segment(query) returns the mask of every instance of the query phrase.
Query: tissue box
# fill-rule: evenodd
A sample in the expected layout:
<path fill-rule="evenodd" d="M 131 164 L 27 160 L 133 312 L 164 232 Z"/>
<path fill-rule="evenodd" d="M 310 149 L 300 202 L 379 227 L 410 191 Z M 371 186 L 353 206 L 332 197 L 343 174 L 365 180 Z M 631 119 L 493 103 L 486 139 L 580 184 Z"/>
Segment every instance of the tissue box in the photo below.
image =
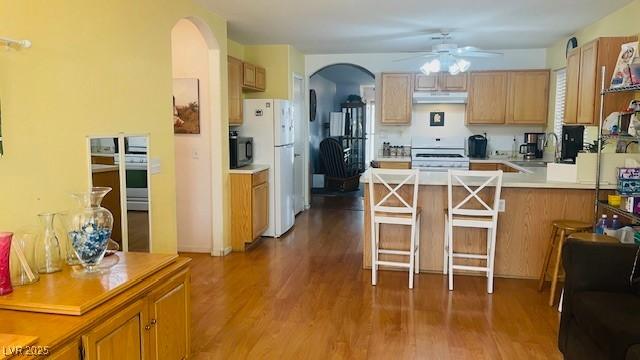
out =
<path fill-rule="evenodd" d="M 618 179 L 617 190 L 620 195 L 627 196 L 640 196 L 640 179 Z"/>
<path fill-rule="evenodd" d="M 617 169 L 618 173 L 618 179 L 633 179 L 637 180 L 640 179 L 640 168 L 628 168 L 624 167 L 626 168 L 619 168 Z"/>

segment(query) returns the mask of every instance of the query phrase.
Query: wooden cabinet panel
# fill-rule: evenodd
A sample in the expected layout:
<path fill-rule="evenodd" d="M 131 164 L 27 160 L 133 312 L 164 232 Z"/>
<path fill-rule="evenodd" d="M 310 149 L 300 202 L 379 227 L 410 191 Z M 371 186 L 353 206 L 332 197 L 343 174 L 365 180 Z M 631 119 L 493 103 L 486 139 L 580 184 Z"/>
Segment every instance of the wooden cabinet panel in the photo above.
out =
<path fill-rule="evenodd" d="M 505 124 L 506 115 L 508 86 L 508 72 L 474 72 L 469 75 L 469 92 L 467 108 L 467 116 L 466 120 L 468 124 Z"/>
<path fill-rule="evenodd" d="M 81 343 L 78 341 L 74 341 L 69 344 L 64 346 L 58 350 L 53 350 L 50 356 L 46 358 L 49 360 L 81 360 L 81 351 L 80 353 Z"/>
<path fill-rule="evenodd" d="M 594 90 L 598 88 L 597 83 L 597 69 L 598 39 L 581 46 L 580 72 L 579 83 L 579 90 L 577 114 L 577 123 L 582 124 L 591 124 L 595 122 L 594 113 L 594 106 L 596 98 L 596 94 Z"/>
<path fill-rule="evenodd" d="M 381 122 L 384 124 L 408 124 L 411 122 L 412 110 L 412 103 L 413 85 L 412 87 L 413 74 L 407 73 L 384 73 L 382 76 L 382 101 Z"/>
<path fill-rule="evenodd" d="M 265 182 L 252 188 L 252 239 L 256 239 L 267 229 L 269 220 L 269 188 L 268 183 Z"/>
<path fill-rule="evenodd" d="M 438 74 L 427 75 L 421 74 L 416 74 L 414 81 L 416 91 L 434 91 L 438 89 Z"/>
<path fill-rule="evenodd" d="M 267 229 L 269 221 L 269 193 L 268 170 L 252 174 L 242 174 L 232 173 L 230 179 L 231 201 L 233 205 L 231 208 L 231 237 L 232 249 L 235 251 L 244 251 L 246 244 L 252 242 L 259 237 Z"/>
<path fill-rule="evenodd" d="M 479 171 L 493 171 L 498 170 L 498 165 L 500 164 L 494 163 L 470 163 L 470 170 Z"/>
<path fill-rule="evenodd" d="M 104 360 L 111 359 L 134 360 L 143 359 L 148 357 L 148 334 L 145 328 L 148 324 L 146 302 L 143 300 L 138 300 L 123 310 L 111 317 L 82 337 L 83 345 L 85 350 L 84 359 L 89 360 Z"/>
<path fill-rule="evenodd" d="M 452 75 L 448 73 L 440 73 L 439 78 L 439 89 L 445 91 L 467 91 L 467 87 L 468 77 L 467 73 L 460 74 L 456 75 Z"/>
<path fill-rule="evenodd" d="M 566 78 L 565 101 L 564 123 L 571 124 L 577 123 L 578 100 L 579 96 L 580 61 L 581 52 L 579 48 L 571 50 L 567 57 Z"/>
<path fill-rule="evenodd" d="M 229 56 L 228 61 L 228 100 L 229 104 L 228 108 L 229 116 L 229 124 L 234 125 L 241 125 L 243 121 L 243 100 L 242 93 L 243 63 L 239 60 Z"/>
<path fill-rule="evenodd" d="M 265 91 L 266 87 L 266 71 L 264 68 L 258 67 L 256 65 L 255 72 L 255 86 L 257 90 L 261 91 Z"/>
<path fill-rule="evenodd" d="M 500 170 L 501 170 L 506 173 L 517 173 L 520 172 L 516 169 L 510 166 L 503 164 L 497 164 L 497 169 Z"/>
<path fill-rule="evenodd" d="M 546 125 L 548 116 L 549 88 L 550 72 L 547 70 L 539 71 L 519 71 L 509 72 L 509 98 L 507 116 L 507 123 L 511 124 L 526 125 Z"/>
<path fill-rule="evenodd" d="M 248 63 L 244 62 L 246 63 L 243 63 L 243 86 L 253 88 L 257 87 L 256 86 L 256 69 L 255 65 Z"/>
<path fill-rule="evenodd" d="M 150 348 L 151 358 L 164 360 L 185 359 L 190 353 L 190 279 L 188 271 L 184 271 L 168 281 L 166 285 L 150 294 L 149 299 Z"/>
<path fill-rule="evenodd" d="M 411 162 L 388 161 L 387 161 L 378 161 L 378 164 L 379 168 L 388 169 L 411 169 Z"/>

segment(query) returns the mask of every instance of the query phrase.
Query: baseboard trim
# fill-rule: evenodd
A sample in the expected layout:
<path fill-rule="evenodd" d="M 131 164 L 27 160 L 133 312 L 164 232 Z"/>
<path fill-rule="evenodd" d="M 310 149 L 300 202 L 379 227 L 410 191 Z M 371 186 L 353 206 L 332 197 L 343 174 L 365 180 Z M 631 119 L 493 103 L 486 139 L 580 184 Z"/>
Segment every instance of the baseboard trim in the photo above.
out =
<path fill-rule="evenodd" d="M 231 247 L 227 247 L 221 250 L 220 249 L 216 250 L 215 249 L 210 252 L 211 256 L 213 256 L 220 257 L 225 256 L 231 253 L 232 249 Z"/>
<path fill-rule="evenodd" d="M 208 248 L 196 246 L 179 246 L 178 248 L 178 252 L 200 253 L 211 253 L 211 248 Z"/>

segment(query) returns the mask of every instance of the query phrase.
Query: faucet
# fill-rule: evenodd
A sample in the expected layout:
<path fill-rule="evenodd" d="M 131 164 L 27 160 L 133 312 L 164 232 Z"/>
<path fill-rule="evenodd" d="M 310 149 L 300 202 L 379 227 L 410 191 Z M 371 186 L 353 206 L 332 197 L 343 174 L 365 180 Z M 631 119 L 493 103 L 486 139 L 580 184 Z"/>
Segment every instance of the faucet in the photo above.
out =
<path fill-rule="evenodd" d="M 554 162 L 559 164 L 560 160 L 560 144 L 558 136 L 555 133 L 551 132 L 546 135 L 546 138 L 543 147 L 546 148 L 549 142 L 549 138 L 552 137 L 554 138 L 555 144 L 554 142 L 555 147 L 554 152 Z"/>

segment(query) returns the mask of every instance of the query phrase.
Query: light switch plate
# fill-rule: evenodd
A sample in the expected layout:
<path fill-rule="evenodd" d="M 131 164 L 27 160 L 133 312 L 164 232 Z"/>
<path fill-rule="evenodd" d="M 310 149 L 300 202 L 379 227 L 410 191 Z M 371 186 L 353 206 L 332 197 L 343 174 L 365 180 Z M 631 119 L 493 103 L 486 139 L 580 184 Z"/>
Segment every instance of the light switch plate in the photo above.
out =
<path fill-rule="evenodd" d="M 153 158 L 151 159 L 150 160 L 150 171 L 152 175 L 160 173 L 161 169 L 160 163 L 160 159 L 158 158 Z"/>
<path fill-rule="evenodd" d="M 501 212 L 505 212 L 506 203 L 504 199 L 500 199 L 499 202 L 498 211 Z"/>

